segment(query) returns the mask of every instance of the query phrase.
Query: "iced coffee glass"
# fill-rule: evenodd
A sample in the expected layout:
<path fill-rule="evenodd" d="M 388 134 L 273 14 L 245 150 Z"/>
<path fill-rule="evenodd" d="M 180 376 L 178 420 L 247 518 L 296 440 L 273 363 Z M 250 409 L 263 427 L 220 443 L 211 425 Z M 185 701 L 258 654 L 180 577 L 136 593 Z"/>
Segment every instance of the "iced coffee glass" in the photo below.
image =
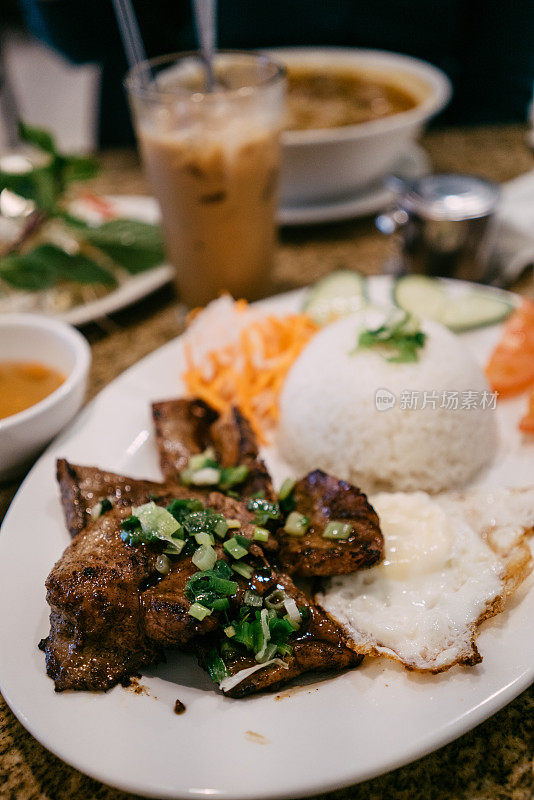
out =
<path fill-rule="evenodd" d="M 285 87 L 284 70 L 263 54 L 220 51 L 215 60 L 216 89 L 206 93 L 203 63 L 196 53 L 176 54 L 141 63 L 129 73 L 126 82 L 143 163 L 151 188 L 161 207 L 163 230 L 169 257 L 176 270 L 176 280 L 181 299 L 190 306 L 204 304 L 226 289 L 235 297 L 256 298 L 268 292 L 275 242 L 275 218 L 280 151 L 279 144 Z"/>

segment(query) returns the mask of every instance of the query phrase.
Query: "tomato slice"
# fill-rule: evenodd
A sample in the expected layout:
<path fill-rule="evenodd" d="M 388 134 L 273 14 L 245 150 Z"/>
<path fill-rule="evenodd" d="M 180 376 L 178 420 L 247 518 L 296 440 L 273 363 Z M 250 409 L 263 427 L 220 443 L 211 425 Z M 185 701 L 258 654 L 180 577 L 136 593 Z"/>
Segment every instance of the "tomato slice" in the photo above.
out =
<path fill-rule="evenodd" d="M 534 384 L 534 300 L 524 300 L 522 306 L 514 312 L 507 323 L 502 337 L 491 356 L 486 368 L 486 374 L 493 390 L 505 397 L 521 393 Z"/>

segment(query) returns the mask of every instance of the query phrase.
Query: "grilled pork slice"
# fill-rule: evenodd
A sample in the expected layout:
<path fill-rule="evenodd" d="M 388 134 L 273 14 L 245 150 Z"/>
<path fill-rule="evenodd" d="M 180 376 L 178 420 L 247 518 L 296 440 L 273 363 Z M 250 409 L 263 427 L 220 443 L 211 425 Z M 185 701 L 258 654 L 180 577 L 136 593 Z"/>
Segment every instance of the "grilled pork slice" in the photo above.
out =
<path fill-rule="evenodd" d="M 239 533 L 252 539 L 254 534 L 254 513 L 246 508 L 245 504 L 216 491 L 195 489 L 178 484 L 164 484 L 151 481 L 135 479 L 102 470 L 95 467 L 74 465 L 60 458 L 57 462 L 57 477 L 60 488 L 62 505 L 68 530 L 73 538 L 93 520 L 91 512 L 95 505 L 104 499 L 109 499 L 113 507 L 124 507 L 139 506 L 153 499 L 159 506 L 166 506 L 174 499 L 199 499 L 206 506 L 228 518 L 238 520 L 245 529 Z M 263 550 L 269 554 L 278 551 L 278 541 L 270 534 L 268 539 L 261 544 Z"/>
<path fill-rule="evenodd" d="M 296 512 L 305 516 L 308 526 L 304 534 L 291 535 L 282 528 L 277 533 L 280 544 L 280 561 L 282 568 L 290 574 L 304 576 L 328 576 L 350 573 L 377 563 L 383 555 L 383 538 L 376 513 L 360 490 L 317 469 L 298 481 L 294 487 L 292 497 Z M 323 535 L 328 523 L 340 523 L 329 534 L 340 533 L 348 538 L 328 538 Z"/>
<path fill-rule="evenodd" d="M 145 482 L 127 481 L 121 475 L 118 484 L 106 481 L 106 494 L 118 495 L 118 489 L 123 490 L 120 499 L 123 505 L 111 509 L 79 533 L 54 567 L 47 581 L 47 600 L 51 608 L 51 634 L 40 644 L 46 655 L 48 674 L 56 681 L 56 690 L 73 689 L 105 690 L 158 659 L 161 646 L 182 647 L 192 638 L 218 630 L 220 622 L 215 613 L 200 621 L 190 615 L 191 598 L 186 596 L 186 586 L 191 576 L 199 571 L 190 558 L 198 546 L 193 537 L 182 555 L 170 558 L 170 571 L 164 576 L 155 567 L 164 543 L 129 545 L 121 539 L 121 522 L 131 514 L 130 503 L 149 498 L 141 496 Z M 253 541 L 256 528 L 246 505 L 213 491 L 204 497 L 205 506 L 229 519 L 240 521 L 239 535 Z M 270 536 L 261 546 L 254 542 L 249 547 L 247 559 L 255 569 L 253 579 L 247 580 L 238 574 L 231 577 L 238 585 L 238 592 L 231 599 L 233 613 L 241 602 L 245 591 L 255 587 L 257 571 L 269 570 L 262 548 L 273 551 L 277 549 L 277 541 Z M 79 509 L 86 514 L 83 496 L 92 504 L 94 485 L 88 481 L 91 473 L 97 486 L 101 485 L 100 471 L 88 472 L 89 468 L 77 468 L 86 474 L 85 493 L 79 501 Z M 219 540 L 215 546 L 218 559 L 227 562 L 231 560 Z M 156 503 L 164 506 L 173 498 L 165 495 L 157 498 Z M 178 487 L 184 500 L 185 487 Z M 67 503 L 67 517 L 72 510 Z"/>
<path fill-rule="evenodd" d="M 175 497 L 200 497 L 203 493 L 180 486 L 168 486 L 152 481 L 135 479 L 102 470 L 95 467 L 74 465 L 61 458 L 57 462 L 57 476 L 67 528 L 73 538 L 92 522 L 91 510 L 100 500 L 109 499 L 113 506 L 124 506 L 139 505 L 159 497 L 164 503 Z"/>
<path fill-rule="evenodd" d="M 220 633 L 225 623 L 223 618 L 214 613 L 200 622 L 190 615 L 191 600 L 187 595 L 186 587 L 191 577 L 200 571 L 188 557 L 175 560 L 168 575 L 142 593 L 141 599 L 146 632 L 152 642 L 165 647 L 183 646 L 192 640 L 196 642 L 212 632 Z M 263 580 L 257 576 L 272 572 L 259 545 L 251 544 L 247 560 L 254 568 L 254 575 L 249 580 L 238 574 L 232 574 L 231 578 L 238 586 L 236 594 L 229 598 L 229 614 L 236 614 L 243 601 L 246 590 L 257 591 Z M 221 544 L 215 544 L 215 549 L 218 559 L 227 564 L 232 561 L 224 551 Z"/>
<path fill-rule="evenodd" d="M 141 587 L 157 573 L 155 567 L 157 555 L 150 547 L 142 545 L 134 549 L 125 545 L 120 536 L 120 523 L 123 518 L 128 516 L 129 510 L 118 508 L 102 516 L 99 520 L 77 536 L 53 568 L 46 582 L 48 602 L 51 608 L 49 636 L 39 644 L 46 654 L 47 673 L 55 682 L 56 692 L 67 689 L 90 690 L 105 690 L 126 679 L 141 668 L 157 661 L 161 652 L 146 636 L 140 599 Z"/>
<path fill-rule="evenodd" d="M 293 599 L 303 615 L 303 621 L 299 629 L 286 641 L 292 653 L 274 659 L 260 668 L 253 655 L 240 645 L 232 645 L 232 639 L 225 636 L 211 637 L 194 640 L 199 664 L 213 675 L 213 659 L 215 654 L 222 658 L 227 674 L 220 687 L 226 696 L 237 698 L 267 690 L 274 691 L 301 674 L 312 671 L 337 671 L 358 665 L 362 659 L 349 645 L 350 641 L 339 624 L 329 617 L 321 607 L 311 603 L 287 575 L 273 571 L 271 579 L 259 590 L 264 597 L 277 590 L 285 592 L 287 596 Z M 243 678 L 235 682 L 239 676 Z"/>
<path fill-rule="evenodd" d="M 226 414 L 221 415 L 201 400 L 195 399 L 190 400 L 184 398 L 154 403 L 152 408 L 161 467 L 166 480 L 179 481 L 181 472 L 188 466 L 191 456 L 204 452 L 209 446 L 214 449 L 217 462 L 223 467 L 247 466 L 248 470 L 247 479 L 234 488 L 242 495 L 248 497 L 261 491 L 267 499 L 275 499 L 270 477 L 263 461 L 259 458 L 257 441 L 249 423 L 237 408 L 233 408 Z"/>
<path fill-rule="evenodd" d="M 191 455 L 203 452 L 211 443 L 210 427 L 218 418 L 217 412 L 200 399 L 179 399 L 159 402 L 152 404 L 152 411 L 161 468 L 165 479 L 174 481 L 179 480 L 180 472 L 187 467 Z"/>

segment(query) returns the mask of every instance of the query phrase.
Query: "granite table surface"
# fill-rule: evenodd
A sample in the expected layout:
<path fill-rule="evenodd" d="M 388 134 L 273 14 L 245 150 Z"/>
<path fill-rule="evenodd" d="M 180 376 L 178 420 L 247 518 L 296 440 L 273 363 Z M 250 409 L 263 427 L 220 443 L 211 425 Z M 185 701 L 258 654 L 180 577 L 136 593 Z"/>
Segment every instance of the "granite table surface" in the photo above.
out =
<path fill-rule="evenodd" d="M 418 761 L 373 780 L 323 796 L 331 800 L 475 800 L 531 800 L 534 796 L 534 687 L 530 688 L 494 717 L 442 749 Z M 370 218 L 343 223 L 281 230 L 275 269 L 276 290 L 302 286 L 341 266 L 370 273 L 380 272 L 382 264 L 394 251 L 394 244 L 377 233 Z M 0 799 L 19 800 L 126 800 L 133 797 L 89 779 L 48 752 L 21 726 L 0 696 Z M 133 363 L 182 332 L 186 313 L 170 288 L 165 288 L 135 306 L 82 329 L 92 347 L 93 361 L 88 399 Z M 517 125 L 466 129 L 435 130 L 422 139 L 436 170 L 474 173 L 498 181 L 506 181 L 534 168 L 534 156 L 526 141 L 526 127 Z M 93 188 L 99 193 L 149 194 L 134 151 L 115 151 L 102 154 L 103 173 L 94 181 Z M 0 485 L 0 520 L 5 512 L 18 484 Z M 531 279 L 515 288 L 534 297 L 534 285 Z"/>

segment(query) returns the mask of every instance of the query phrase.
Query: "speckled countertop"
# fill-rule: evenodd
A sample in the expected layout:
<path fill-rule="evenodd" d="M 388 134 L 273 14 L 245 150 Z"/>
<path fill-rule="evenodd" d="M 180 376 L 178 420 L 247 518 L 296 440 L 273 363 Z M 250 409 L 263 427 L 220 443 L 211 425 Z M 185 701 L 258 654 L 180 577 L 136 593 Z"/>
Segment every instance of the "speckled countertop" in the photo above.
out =
<path fill-rule="evenodd" d="M 534 691 L 533 687 L 485 723 L 446 747 L 410 765 L 368 782 L 328 795 L 329 800 L 348 798 L 355 800 L 530 800 L 534 797 Z M 46 751 L 17 721 L 0 696 L 0 799 L 18 800 L 127 800 L 133 796 L 110 789 L 82 775 Z M 369 219 L 334 225 L 291 229 L 282 232 L 275 273 L 277 290 L 303 285 L 338 267 L 354 267 L 369 273 L 379 272 L 383 260 L 390 254 L 392 245 L 375 232 Z M 84 331 L 92 346 L 93 362 L 90 383 L 91 397 L 127 367 L 181 332 L 184 321 L 184 312 L 169 288 L 165 288 L 150 298 L 96 325 L 88 325 Z M 534 156 L 525 143 L 525 129 L 519 126 L 432 132 L 423 139 L 436 170 L 471 172 L 498 181 L 505 181 L 534 168 Z M 148 193 L 134 153 L 119 151 L 103 155 L 104 172 L 93 185 L 101 193 Z M 4 514 L 17 485 L 0 486 L 0 519 Z M 530 281 L 517 288 L 534 297 L 534 284 Z"/>

